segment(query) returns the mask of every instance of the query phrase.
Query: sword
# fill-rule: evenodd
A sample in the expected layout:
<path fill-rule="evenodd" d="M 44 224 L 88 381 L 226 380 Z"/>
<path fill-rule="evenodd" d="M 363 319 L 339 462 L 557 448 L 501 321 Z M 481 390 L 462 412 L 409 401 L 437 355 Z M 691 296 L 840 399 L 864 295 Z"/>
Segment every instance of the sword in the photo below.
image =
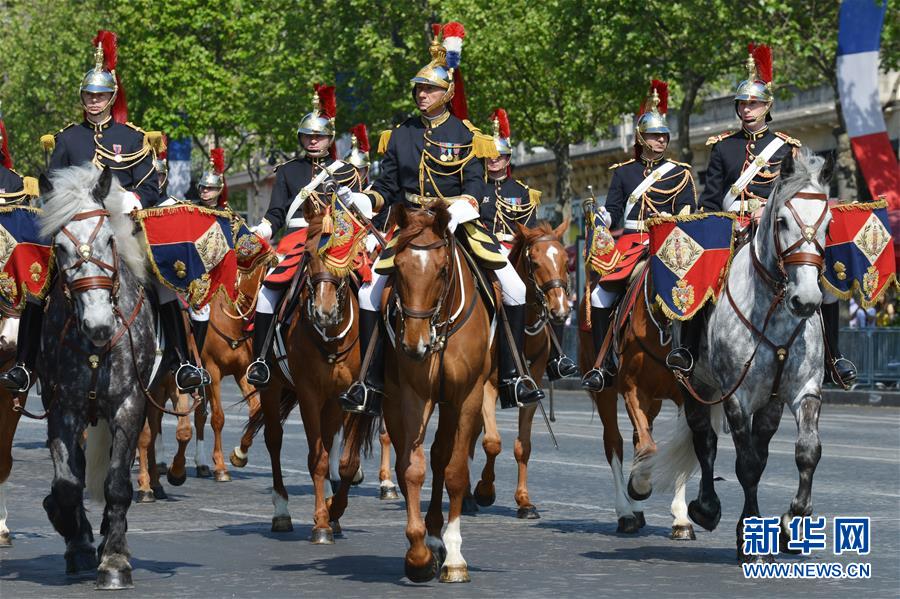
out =
<path fill-rule="evenodd" d="M 556 422 L 554 406 L 554 385 L 552 381 L 549 384 L 549 393 L 550 409 L 549 418 L 550 422 Z"/>
<path fill-rule="evenodd" d="M 554 445 L 557 450 L 559 450 L 559 446 L 546 412 L 541 401 L 539 399 L 538 405 L 542 414 L 545 423 Z M 552 396 L 552 384 L 551 386 L 551 398 Z"/>
<path fill-rule="evenodd" d="M 333 176 L 336 171 L 344 166 L 344 162 L 335 160 L 331 165 L 327 166 L 321 171 L 305 186 L 297 193 L 288 210 L 285 222 L 289 222 L 295 213 L 305 202 L 315 189 L 329 179 L 333 180 Z"/>

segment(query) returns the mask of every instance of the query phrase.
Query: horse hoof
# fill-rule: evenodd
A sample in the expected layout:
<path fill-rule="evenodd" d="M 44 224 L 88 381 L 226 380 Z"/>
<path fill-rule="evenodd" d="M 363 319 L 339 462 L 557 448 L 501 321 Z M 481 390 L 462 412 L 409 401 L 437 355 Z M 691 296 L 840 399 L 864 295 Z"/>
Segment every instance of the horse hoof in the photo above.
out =
<path fill-rule="evenodd" d="M 692 500 L 688 506 L 688 514 L 692 521 L 708 531 L 714 531 L 718 524 L 721 516 L 721 509 L 718 503 L 715 507 L 715 511 L 711 513 L 704 509 L 701 503 L 696 500 Z"/>
<path fill-rule="evenodd" d="M 617 533 L 628 534 L 636 534 L 640 529 L 639 520 L 634 516 L 623 516 L 618 519 Z"/>
<path fill-rule="evenodd" d="M 248 462 L 248 458 L 246 455 L 243 457 L 239 457 L 236 452 L 236 450 L 233 450 L 230 456 L 230 460 L 231 464 L 238 468 L 242 468 L 246 466 Z"/>
<path fill-rule="evenodd" d="M 479 506 L 484 507 L 488 507 L 494 504 L 496 500 L 496 493 L 497 492 L 493 491 L 489 494 L 483 494 L 479 493 L 478 485 L 476 487 L 474 497 L 475 501 Z"/>
<path fill-rule="evenodd" d="M 330 526 L 332 531 L 335 536 L 343 536 L 342 532 L 342 528 L 339 521 L 335 520 L 330 522 Z"/>
<path fill-rule="evenodd" d="M 696 536 L 692 525 L 689 524 L 685 525 L 673 525 L 671 530 L 670 537 L 671 540 L 696 540 Z"/>
<path fill-rule="evenodd" d="M 158 462 L 157 465 L 157 471 L 159 475 L 165 475 L 168 471 L 168 467 L 167 463 L 163 462 Z"/>
<path fill-rule="evenodd" d="M 433 552 L 432 554 L 432 558 L 429 563 L 424 566 L 418 567 L 411 566 L 407 561 L 405 564 L 405 575 L 411 582 L 418 583 L 423 583 L 432 580 L 437 574 L 439 570 L 438 566 L 437 557 Z"/>
<path fill-rule="evenodd" d="M 461 512 L 465 515 L 472 515 L 476 514 L 479 510 L 478 504 L 473 496 L 467 495 L 463 498 L 462 503 Z"/>
<path fill-rule="evenodd" d="M 399 499 L 399 495 L 396 487 L 392 486 L 390 487 L 380 486 L 380 492 L 379 496 L 380 500 L 395 500 Z"/>
<path fill-rule="evenodd" d="M 645 516 L 643 511 L 636 511 L 634 512 L 633 512 L 638 521 L 639 528 L 644 528 L 646 525 L 646 521 Z"/>
<path fill-rule="evenodd" d="M 134 588 L 131 572 L 130 570 L 100 570 L 97 577 L 96 590 L 118 590 Z"/>
<path fill-rule="evenodd" d="M 517 518 L 522 519 L 526 519 L 531 520 L 536 519 L 540 519 L 540 516 L 535 506 L 530 505 L 528 506 L 519 507 L 517 511 Z"/>
<path fill-rule="evenodd" d="M 214 474 L 215 482 L 231 482 L 232 478 L 228 471 L 224 470 L 217 470 Z"/>
<path fill-rule="evenodd" d="M 332 528 L 327 528 L 313 529 L 311 537 L 311 543 L 318 545 L 329 545 L 335 543 Z"/>
<path fill-rule="evenodd" d="M 97 557 L 93 548 L 88 546 L 82 550 L 65 553 L 66 569 L 66 574 L 76 574 L 82 572 L 95 570 L 99 564 Z"/>
<path fill-rule="evenodd" d="M 351 481 L 351 486 L 359 486 L 364 482 L 365 478 L 365 474 L 361 466 L 357 472 L 354 476 Z"/>
<path fill-rule="evenodd" d="M 12 541 L 11 534 L 7 531 L 3 531 L 5 532 L 0 533 L 0 548 L 7 548 L 12 546 Z"/>
<path fill-rule="evenodd" d="M 647 499 L 651 496 L 652 492 L 652 487 L 648 492 L 644 493 L 639 493 L 633 486 L 631 477 L 629 479 L 627 485 L 627 491 L 628 495 L 632 500 L 639 501 L 643 501 Z"/>
<path fill-rule="evenodd" d="M 205 465 L 196 466 L 196 478 L 212 478 L 212 472 L 209 466 L 204 464 Z"/>
<path fill-rule="evenodd" d="M 464 566 L 442 566 L 440 573 L 440 582 L 445 583 L 467 583 L 471 581 L 468 573 L 467 566 L 463 565 Z"/>
<path fill-rule="evenodd" d="M 290 516 L 277 516 L 272 518 L 272 523 L 271 532 L 277 533 L 292 532 L 293 528 L 292 522 Z"/>
<path fill-rule="evenodd" d="M 184 484 L 186 480 L 187 476 L 186 470 L 179 476 L 175 475 L 172 470 L 168 470 L 166 476 L 167 480 L 171 485 L 176 486 L 180 486 Z"/>
<path fill-rule="evenodd" d="M 145 491 L 140 489 L 137 493 L 136 503 L 152 503 L 156 501 L 156 498 L 152 490 Z"/>
<path fill-rule="evenodd" d="M 167 494 L 164 489 L 161 485 L 157 487 L 152 487 L 152 491 L 155 499 L 160 500 L 164 500 L 168 499 Z"/>

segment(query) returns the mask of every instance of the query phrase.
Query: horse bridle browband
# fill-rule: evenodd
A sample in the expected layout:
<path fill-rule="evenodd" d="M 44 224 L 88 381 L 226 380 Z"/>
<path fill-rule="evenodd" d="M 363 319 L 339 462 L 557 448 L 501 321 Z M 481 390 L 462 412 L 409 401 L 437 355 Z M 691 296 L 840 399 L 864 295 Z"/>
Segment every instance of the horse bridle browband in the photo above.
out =
<path fill-rule="evenodd" d="M 90 276 L 68 281 L 65 276 L 61 277 L 64 292 L 67 298 L 71 300 L 71 294 L 85 292 L 90 290 L 101 289 L 109 290 L 114 299 L 118 293 L 119 281 L 117 248 L 114 237 L 110 239 L 113 257 L 112 265 L 93 257 L 93 245 L 105 221 L 110 215 L 108 211 L 103 209 L 98 209 L 77 214 L 72 217 L 71 221 L 79 221 L 99 217 L 98 221 L 86 242 L 82 244 L 64 225 L 60 231 L 72 241 L 79 255 L 75 263 L 65 268 L 62 272 L 73 271 L 88 263 L 98 266 L 101 270 L 109 272 L 111 276 Z"/>

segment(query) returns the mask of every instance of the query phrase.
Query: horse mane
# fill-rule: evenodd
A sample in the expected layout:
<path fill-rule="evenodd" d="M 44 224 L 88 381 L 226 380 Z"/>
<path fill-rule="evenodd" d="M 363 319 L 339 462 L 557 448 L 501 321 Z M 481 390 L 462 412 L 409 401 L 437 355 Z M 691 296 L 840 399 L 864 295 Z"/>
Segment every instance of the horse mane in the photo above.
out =
<path fill-rule="evenodd" d="M 445 207 L 441 205 L 436 205 L 427 210 L 406 210 L 406 226 L 402 227 L 397 235 L 396 252 L 403 250 L 414 239 L 426 230 L 432 228 L 438 221 L 449 221 L 450 216 Z M 440 236 L 442 233 L 436 233 Z"/>
<path fill-rule="evenodd" d="M 522 252 L 537 239 L 546 235 L 553 235 L 554 229 L 548 221 L 542 219 L 535 228 L 517 227 L 509 257 L 511 264 L 516 265 Z"/>
<path fill-rule="evenodd" d="M 90 193 L 99 180 L 101 171 L 90 164 L 56 170 L 49 177 L 53 189 L 42 198 L 44 202 L 41 219 L 41 236 L 54 236 L 71 221 L 76 214 L 97 209 L 106 209 L 110 215 L 108 221 L 113 231 L 119 256 L 126 264 L 133 275 L 140 280 L 145 280 L 147 274 L 145 254 L 138 238 L 134 233 L 134 223 L 129 216 L 123 213 L 127 191 L 121 186 L 116 177 L 112 178 L 110 192 L 102 205 Z"/>

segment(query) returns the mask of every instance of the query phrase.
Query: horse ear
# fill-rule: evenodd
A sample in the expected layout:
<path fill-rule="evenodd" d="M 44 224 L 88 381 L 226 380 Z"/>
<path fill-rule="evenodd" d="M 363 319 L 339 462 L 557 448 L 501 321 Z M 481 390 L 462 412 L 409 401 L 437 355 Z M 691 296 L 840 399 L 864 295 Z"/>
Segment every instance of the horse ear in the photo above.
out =
<path fill-rule="evenodd" d="M 45 196 L 53 191 L 53 186 L 50 180 L 45 173 L 41 173 L 38 180 L 40 196 Z"/>
<path fill-rule="evenodd" d="M 834 152 L 828 152 L 825 159 L 825 163 L 819 174 L 819 179 L 824 188 L 829 186 L 835 170 L 835 165 Z"/>
<path fill-rule="evenodd" d="M 522 224 L 517 221 L 515 222 L 516 228 L 516 237 L 526 238 L 529 231 L 529 228 Z"/>
<path fill-rule="evenodd" d="M 443 236 L 446 234 L 448 225 L 451 219 L 449 211 L 442 207 L 435 210 L 434 229 L 439 236 Z"/>
<path fill-rule="evenodd" d="M 570 225 L 570 218 L 566 218 L 555 230 L 554 228 L 553 235 L 562 242 L 563 237 L 568 230 Z"/>
<path fill-rule="evenodd" d="M 112 172 L 108 167 L 104 166 L 102 170 L 99 178 L 95 186 L 91 191 L 92 197 L 98 202 L 102 204 L 104 202 L 110 191 L 112 180 Z"/>
<path fill-rule="evenodd" d="M 782 180 L 794 174 L 795 168 L 794 156 L 793 152 L 789 152 L 787 156 L 782 160 L 780 170 L 780 177 Z"/>
<path fill-rule="evenodd" d="M 397 203 L 391 207 L 394 218 L 397 226 L 401 229 L 407 228 L 408 223 L 408 213 L 405 204 L 401 203 Z"/>

